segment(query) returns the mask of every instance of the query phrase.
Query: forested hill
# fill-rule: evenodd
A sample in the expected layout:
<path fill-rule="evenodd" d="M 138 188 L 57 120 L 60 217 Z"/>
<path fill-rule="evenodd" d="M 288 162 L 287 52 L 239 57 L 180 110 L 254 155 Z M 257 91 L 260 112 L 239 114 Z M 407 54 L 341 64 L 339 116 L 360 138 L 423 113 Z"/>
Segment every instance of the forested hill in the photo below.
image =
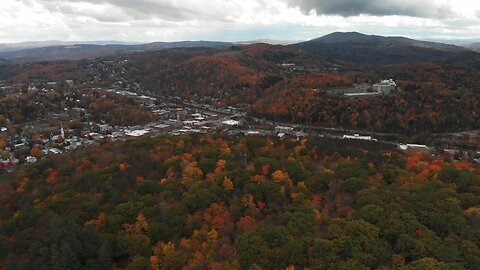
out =
<path fill-rule="evenodd" d="M 147 89 L 155 93 L 179 96 L 191 99 L 205 96 L 204 103 L 215 98 L 221 104 L 236 106 L 240 103 L 252 104 L 251 113 L 256 116 L 278 121 L 333 127 L 340 127 L 356 130 L 378 131 L 411 135 L 426 132 L 448 132 L 480 129 L 480 54 L 472 52 L 441 52 L 439 56 L 430 62 L 404 62 L 399 64 L 375 65 L 370 61 L 354 64 L 334 58 L 326 58 L 290 47 L 257 44 L 218 50 L 193 49 L 187 50 L 174 50 L 128 56 L 128 63 L 123 66 L 134 81 L 139 81 Z M 351 98 L 328 94 L 328 89 L 347 88 L 364 83 L 371 85 L 385 78 L 394 78 L 401 89 L 396 95 L 371 97 L 355 97 Z M 422 48 L 419 50 L 427 50 L 437 54 L 437 50 Z M 119 62 L 124 58 L 116 57 L 114 61 Z M 396 57 L 394 63 L 401 58 Z"/>
<path fill-rule="evenodd" d="M 374 35 L 368 35 L 356 32 L 335 32 L 309 41 L 298 43 L 301 44 L 310 43 L 340 45 L 361 45 L 381 47 L 411 47 L 426 48 L 449 52 L 460 52 L 467 51 L 467 48 L 449 44 L 417 40 L 399 36 L 389 37 Z"/>
<path fill-rule="evenodd" d="M 279 141 L 275 139 L 256 137 L 224 138 L 207 135 L 148 138 L 113 143 L 78 151 L 66 156 L 58 156 L 30 165 L 24 165 L 17 173 L 3 176 L 0 181 L 0 269 L 331 269 L 476 269 L 480 263 L 480 170 L 466 163 L 440 160 L 418 153 L 403 153 L 391 148 L 367 142 L 363 145 L 320 139 Z"/>
<path fill-rule="evenodd" d="M 373 35 L 367 35 L 355 32 L 336 32 L 312 40 L 291 45 L 289 46 L 300 49 L 316 55 L 331 58 L 360 63 L 383 64 L 393 64 L 409 62 L 414 63 L 426 61 L 432 61 L 437 58 L 454 53 L 468 52 L 467 48 L 446 44 L 416 40 L 403 37 L 388 37 Z"/>

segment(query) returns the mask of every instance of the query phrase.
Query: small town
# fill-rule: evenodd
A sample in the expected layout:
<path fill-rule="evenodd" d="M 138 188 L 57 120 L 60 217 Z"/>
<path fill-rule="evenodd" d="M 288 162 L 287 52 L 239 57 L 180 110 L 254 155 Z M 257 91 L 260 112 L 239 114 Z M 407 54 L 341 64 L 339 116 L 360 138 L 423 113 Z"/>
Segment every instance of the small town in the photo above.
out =
<path fill-rule="evenodd" d="M 178 135 L 186 133 L 204 133 L 226 129 L 239 126 L 243 123 L 244 114 L 232 106 L 221 110 L 207 105 L 200 106 L 193 103 L 183 106 L 167 101 L 159 101 L 155 98 L 137 94 L 125 90 L 103 89 L 98 88 L 87 91 L 68 91 L 60 93 L 54 90 L 55 83 L 49 83 L 45 86 L 35 85 L 29 85 L 27 91 L 22 91 L 22 85 L 14 85 L 10 86 L 3 83 L 1 87 L 5 99 L 17 97 L 30 100 L 37 109 L 28 108 L 21 112 L 27 114 L 28 120 L 20 116 L 8 118 L 3 115 L 1 131 L 2 160 L 0 160 L 0 167 L 10 171 L 17 163 L 35 163 L 37 159 L 46 157 L 53 154 L 61 154 L 75 149 L 104 143 L 110 141 L 146 136 L 155 136 L 163 134 Z M 140 115 L 118 120 L 107 116 L 103 110 L 102 106 L 107 106 L 107 110 L 113 108 L 113 103 L 120 101 L 129 103 L 132 107 L 130 113 Z M 56 108 L 46 113 L 43 109 L 51 107 Z M 53 103 L 58 101 L 60 105 Z"/>
<path fill-rule="evenodd" d="M 281 123 L 248 117 L 245 108 L 237 108 L 230 106 L 221 108 L 208 104 L 203 104 L 176 96 L 154 96 L 149 93 L 140 95 L 139 92 L 147 92 L 137 85 L 120 88 L 125 82 L 114 83 L 110 88 L 101 87 L 83 88 L 74 87 L 74 82 L 69 80 L 64 82 L 50 82 L 45 84 L 9 85 L 0 81 L 0 92 L 6 101 L 14 98 L 26 101 L 21 108 L 4 108 L 9 115 L 2 115 L 0 119 L 1 129 L 0 142 L 1 152 L 0 169 L 6 172 L 12 172 L 18 164 L 35 162 L 50 155 L 62 154 L 76 149 L 113 141 L 145 136 L 178 135 L 189 133 L 216 133 L 226 135 L 272 136 L 282 138 L 294 137 L 298 139 L 310 136 L 325 137 L 336 139 L 363 141 L 377 143 L 396 144 L 400 150 L 426 152 L 452 159 L 480 163 L 480 152 L 470 149 L 431 147 L 426 145 L 395 142 L 374 137 L 374 134 L 364 135 L 344 130 L 326 129 Z M 344 95 L 356 96 L 390 94 L 398 90 L 393 80 L 385 80 L 371 87 L 357 86 L 350 90 L 341 89 Z M 471 138 L 478 138 L 478 133 L 472 133 Z M 463 136 L 449 134 L 448 138 L 454 137 Z M 363 92 L 368 88 L 376 91 Z"/>

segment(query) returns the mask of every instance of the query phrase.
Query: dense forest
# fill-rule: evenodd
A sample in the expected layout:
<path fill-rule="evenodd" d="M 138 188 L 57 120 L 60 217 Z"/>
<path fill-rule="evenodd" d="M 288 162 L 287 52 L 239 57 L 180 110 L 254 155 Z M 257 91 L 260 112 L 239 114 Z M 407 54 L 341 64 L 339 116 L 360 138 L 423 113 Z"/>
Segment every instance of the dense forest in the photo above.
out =
<path fill-rule="evenodd" d="M 55 61 L 51 62 L 47 61 L 39 62 L 32 62 L 22 63 L 12 62 L 0 63 L 0 80 L 5 80 L 18 83 L 40 82 L 59 81 L 69 80 L 84 81 L 89 77 L 89 67 L 90 61 L 86 60 L 80 61 Z"/>
<path fill-rule="evenodd" d="M 329 94 L 322 90 L 316 90 L 295 85 L 295 83 L 277 86 L 276 89 L 268 89 L 272 93 L 254 103 L 251 114 L 283 122 L 306 123 L 327 127 L 341 127 L 357 130 L 371 130 L 412 135 L 424 132 L 439 132 L 480 129 L 480 93 L 466 88 L 451 90 L 439 86 L 410 82 L 399 82 L 403 90 L 393 95 L 384 95 L 373 97 L 347 97 Z M 327 84 L 333 85 L 340 80 L 338 75 L 323 76 L 322 81 L 315 81 L 315 85 Z M 308 78 L 303 77 L 302 82 L 308 82 Z"/>
<path fill-rule="evenodd" d="M 435 159 L 430 155 L 412 152 L 400 152 L 390 146 L 365 142 L 350 142 L 322 139 L 286 140 L 258 137 L 221 138 L 209 135 L 188 135 L 175 137 L 144 138 L 112 143 L 77 151 L 65 156 L 55 156 L 35 164 L 23 165 L 16 173 L 0 176 L 0 269 L 262 269 L 477 269 L 480 264 L 480 170 L 467 163 Z"/>

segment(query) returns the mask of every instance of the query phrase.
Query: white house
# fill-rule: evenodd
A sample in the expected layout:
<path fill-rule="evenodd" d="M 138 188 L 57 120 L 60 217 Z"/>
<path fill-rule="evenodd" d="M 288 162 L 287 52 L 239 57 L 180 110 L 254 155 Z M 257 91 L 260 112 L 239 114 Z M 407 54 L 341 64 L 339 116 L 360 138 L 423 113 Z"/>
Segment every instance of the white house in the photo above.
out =
<path fill-rule="evenodd" d="M 37 162 L 37 158 L 32 156 L 28 156 L 26 159 L 26 162 L 29 163 L 35 163 Z"/>

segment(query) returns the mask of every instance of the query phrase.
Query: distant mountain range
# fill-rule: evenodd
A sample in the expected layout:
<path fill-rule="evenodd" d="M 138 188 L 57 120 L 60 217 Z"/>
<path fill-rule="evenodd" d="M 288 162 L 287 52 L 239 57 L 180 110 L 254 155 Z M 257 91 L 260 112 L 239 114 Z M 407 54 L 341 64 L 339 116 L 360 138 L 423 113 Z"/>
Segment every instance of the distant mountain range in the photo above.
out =
<path fill-rule="evenodd" d="M 288 45 L 295 44 L 302 41 L 284 40 L 265 39 L 256 39 L 258 40 L 245 41 L 235 42 L 236 44 L 243 45 L 247 45 L 261 43 L 269 44 L 274 45 Z"/>
<path fill-rule="evenodd" d="M 84 44 L 93 45 L 134 45 L 138 43 L 130 43 L 118 41 L 99 41 L 77 42 L 70 42 L 51 40 L 49 41 L 35 41 L 31 42 L 13 43 L 0 43 L 0 53 L 3 52 L 15 51 L 31 49 L 40 48 L 50 47 L 63 46 L 67 46 Z"/>
<path fill-rule="evenodd" d="M 81 44 L 65 43 L 61 45 L 48 46 L 49 43 L 22 43 L 17 46 L 13 45 L 0 45 L 0 59 L 6 59 L 20 61 L 41 61 L 64 60 L 71 60 L 90 59 L 113 55 L 138 52 L 151 51 L 173 48 L 195 48 L 199 47 L 212 48 L 223 48 L 233 46 L 234 43 L 209 41 L 184 41 L 180 42 L 158 42 L 138 45 L 118 44 L 107 44 L 103 45 L 91 44 Z"/>
<path fill-rule="evenodd" d="M 6 59 L 14 61 L 36 61 L 69 60 L 90 59 L 114 55 L 177 48 L 226 48 L 236 45 L 242 45 L 260 43 L 288 46 L 308 52 L 326 58 L 333 57 L 337 59 L 346 61 L 384 64 L 391 63 L 425 61 L 451 53 L 465 52 L 469 50 L 475 50 L 480 51 L 480 43 L 464 47 L 442 43 L 416 40 L 403 37 L 386 37 L 374 35 L 367 35 L 355 32 L 336 32 L 307 42 L 293 43 L 288 41 L 260 40 L 233 43 L 227 42 L 205 41 L 159 42 L 144 44 L 127 44 L 119 42 L 91 42 L 91 44 L 68 42 L 53 41 L 20 43 L 16 44 L 0 44 L 0 59 Z"/>
<path fill-rule="evenodd" d="M 57 41 L 40 41 L 38 42 L 33 42 L 11 43 L 6 43 L 0 44 L 0 53 L 2 52 L 6 52 L 23 50 L 30 49 L 47 47 L 54 46 L 73 45 L 73 43 Z"/>

